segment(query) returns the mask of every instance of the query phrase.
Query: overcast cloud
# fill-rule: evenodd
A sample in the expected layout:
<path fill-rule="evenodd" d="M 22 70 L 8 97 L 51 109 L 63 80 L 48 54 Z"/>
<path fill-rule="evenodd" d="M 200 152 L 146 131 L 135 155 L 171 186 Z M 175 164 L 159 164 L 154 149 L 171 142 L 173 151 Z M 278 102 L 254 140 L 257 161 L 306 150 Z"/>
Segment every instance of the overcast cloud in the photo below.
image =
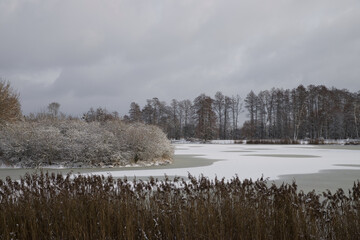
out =
<path fill-rule="evenodd" d="M 20 92 L 22 107 L 25 114 L 42 110 L 52 101 L 60 102 L 62 112 L 78 115 L 92 107 L 105 107 L 109 110 L 126 114 L 132 100 L 143 106 L 147 99 L 156 97 L 169 103 L 171 99 L 193 99 L 202 93 L 213 96 L 217 90 L 227 95 L 239 94 L 244 98 L 251 89 L 256 92 L 274 87 L 293 88 L 299 85 L 323 84 L 329 87 L 346 88 L 352 91 L 360 91 L 360 0 L 274 0 L 270 1 L 250 0 L 57 0 L 0 0 L 0 76 L 10 81 L 14 88 Z"/>

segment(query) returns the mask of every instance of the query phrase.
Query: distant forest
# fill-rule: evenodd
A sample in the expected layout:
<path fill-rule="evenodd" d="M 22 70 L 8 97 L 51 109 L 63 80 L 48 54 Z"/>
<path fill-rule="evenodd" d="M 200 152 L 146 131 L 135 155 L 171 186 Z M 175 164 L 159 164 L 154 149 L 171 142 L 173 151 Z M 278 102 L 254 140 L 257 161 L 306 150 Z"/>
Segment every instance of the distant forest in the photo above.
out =
<path fill-rule="evenodd" d="M 217 139 L 307 139 L 336 139 L 359 138 L 360 120 L 360 92 L 351 92 L 345 89 L 328 88 L 322 85 L 318 86 L 310 85 L 306 88 L 301 85 L 293 89 L 283 89 L 277 88 L 261 91 L 257 94 L 252 91 L 243 99 L 238 95 L 234 96 L 226 96 L 219 92 L 213 97 L 202 94 L 192 100 L 180 100 L 173 99 L 169 105 L 155 97 L 147 100 L 147 104 L 141 108 L 138 103 L 132 102 L 130 106 L 129 114 L 124 116 L 124 120 L 128 122 L 141 122 L 158 126 L 166 133 L 170 139 L 197 138 L 206 140 Z M 245 112 L 249 119 L 239 126 L 240 115 Z M 83 116 L 88 117 L 97 113 L 93 110 Z"/>

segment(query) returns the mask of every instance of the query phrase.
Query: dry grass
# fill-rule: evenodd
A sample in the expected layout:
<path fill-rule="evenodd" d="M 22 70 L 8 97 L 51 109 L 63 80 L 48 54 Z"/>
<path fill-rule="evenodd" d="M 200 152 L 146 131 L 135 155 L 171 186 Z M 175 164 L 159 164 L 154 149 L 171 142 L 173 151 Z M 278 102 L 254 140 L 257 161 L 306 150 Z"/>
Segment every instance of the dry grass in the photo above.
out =
<path fill-rule="evenodd" d="M 204 177 L 196 178 L 189 176 L 190 181 L 181 180 L 177 178 L 171 181 L 167 179 L 160 181 L 151 178 L 146 182 L 134 180 L 130 182 L 125 179 L 106 178 L 102 176 L 79 176 L 72 178 L 69 174 L 65 176 L 39 172 L 39 174 L 26 175 L 19 181 L 14 181 L 9 178 L 0 182 L 0 239 L 360 239 L 360 233 L 360 183 L 355 183 L 351 192 L 346 195 L 341 189 L 333 194 L 329 192 L 318 195 L 313 192 L 305 193 L 298 191 L 295 183 L 278 187 L 261 179 L 256 181 L 248 180 L 241 181 L 236 177 L 228 182 L 216 179 L 212 181 Z"/>

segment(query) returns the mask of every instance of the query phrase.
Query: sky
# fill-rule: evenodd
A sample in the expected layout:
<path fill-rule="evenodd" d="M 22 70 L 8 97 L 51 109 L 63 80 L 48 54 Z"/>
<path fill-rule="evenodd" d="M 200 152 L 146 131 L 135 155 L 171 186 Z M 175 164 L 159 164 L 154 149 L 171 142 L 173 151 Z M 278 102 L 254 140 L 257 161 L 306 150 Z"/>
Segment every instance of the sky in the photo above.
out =
<path fill-rule="evenodd" d="M 147 100 L 156 97 L 168 103 L 173 99 L 193 99 L 203 93 L 212 96 L 218 91 L 229 96 L 239 94 L 243 99 L 252 90 L 256 92 L 273 88 L 294 88 L 301 84 L 307 86 L 311 84 L 346 89 L 353 92 L 360 91 L 360 1 L 355 0 L 185 0 L 0 0 L 0 78 L 8 80 L 20 95 L 23 113 L 44 111 L 50 102 L 60 102 L 60 112 L 78 116 L 92 108 L 103 107 L 110 111 L 117 111 L 122 115 L 127 114 L 131 102 L 137 102 L 143 107 Z"/>

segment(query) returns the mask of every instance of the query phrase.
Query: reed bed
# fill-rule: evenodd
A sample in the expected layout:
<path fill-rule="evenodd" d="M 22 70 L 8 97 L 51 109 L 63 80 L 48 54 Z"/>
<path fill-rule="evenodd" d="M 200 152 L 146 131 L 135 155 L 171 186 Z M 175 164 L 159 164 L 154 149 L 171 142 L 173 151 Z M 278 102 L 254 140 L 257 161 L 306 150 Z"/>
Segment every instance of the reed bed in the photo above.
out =
<path fill-rule="evenodd" d="M 326 192 L 317 195 L 314 191 L 306 193 L 297 190 L 296 183 L 277 186 L 263 179 L 241 181 L 237 176 L 228 181 L 221 179 L 211 180 L 202 176 L 197 178 L 191 176 L 185 180 L 180 178 L 159 180 L 150 177 L 148 181 L 122 179 L 100 176 L 78 176 L 41 173 L 27 174 L 18 181 L 8 178 L 4 181 L 0 180 L 0 239 L 360 239 L 360 182 L 355 183 L 351 191 L 346 194 L 340 188 L 336 193 Z"/>

